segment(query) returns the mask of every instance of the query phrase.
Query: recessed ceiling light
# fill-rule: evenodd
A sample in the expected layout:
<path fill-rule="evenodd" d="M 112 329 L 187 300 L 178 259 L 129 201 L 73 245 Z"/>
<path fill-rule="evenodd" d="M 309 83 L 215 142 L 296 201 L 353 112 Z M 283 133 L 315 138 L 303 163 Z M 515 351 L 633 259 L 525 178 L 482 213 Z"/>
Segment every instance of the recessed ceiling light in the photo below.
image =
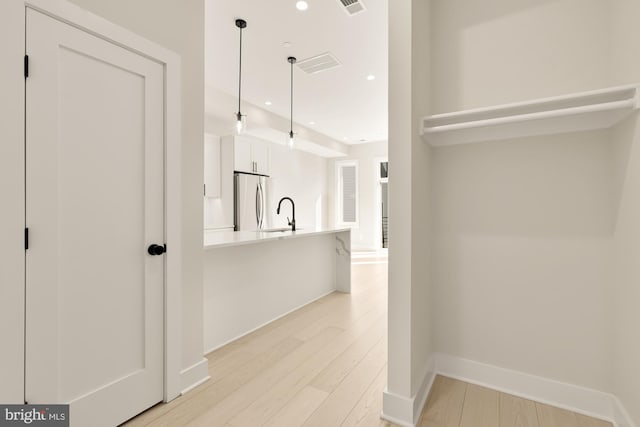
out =
<path fill-rule="evenodd" d="M 376 77 L 373 75 L 371 74 L 367 76 L 367 80 L 372 81 L 373 79 L 374 81 Z"/>
<path fill-rule="evenodd" d="M 309 124 L 310 125 L 315 125 L 315 122 L 314 121 L 310 121 Z"/>
<path fill-rule="evenodd" d="M 272 102 L 270 101 L 265 101 L 265 105 L 270 106 L 272 105 Z"/>
<path fill-rule="evenodd" d="M 345 136 L 343 136 L 343 140 L 347 140 L 348 138 Z"/>
<path fill-rule="evenodd" d="M 283 42 L 283 47 L 286 48 L 290 48 L 292 45 L 292 43 L 287 41 L 285 42 Z"/>
<path fill-rule="evenodd" d="M 301 11 L 307 10 L 308 8 L 308 4 L 306 1 L 302 0 L 301 0 L 296 3 L 296 8 Z"/>

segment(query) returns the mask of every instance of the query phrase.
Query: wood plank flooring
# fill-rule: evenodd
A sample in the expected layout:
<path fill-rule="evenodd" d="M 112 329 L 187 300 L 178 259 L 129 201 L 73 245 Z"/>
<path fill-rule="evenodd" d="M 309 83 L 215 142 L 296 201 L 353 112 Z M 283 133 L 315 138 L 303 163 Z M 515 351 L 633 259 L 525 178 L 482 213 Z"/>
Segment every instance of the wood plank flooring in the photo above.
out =
<path fill-rule="evenodd" d="M 568 411 L 524 399 L 479 386 L 441 376 L 437 376 L 435 380 L 420 421 L 417 427 L 575 427 L 612 427 L 611 423 L 588 417 Z"/>
<path fill-rule="evenodd" d="M 387 366 L 387 265 L 384 258 L 356 258 L 352 268 L 352 294 L 334 293 L 264 327 L 208 355 L 210 380 L 185 395 L 167 404 L 160 404 L 126 423 L 126 427 L 179 427 L 183 426 L 232 427 L 268 426 L 273 427 L 398 427 L 380 419 L 383 391 L 386 384 Z M 420 422 L 419 427 L 604 427 L 610 424 L 440 376 L 436 379 Z"/>

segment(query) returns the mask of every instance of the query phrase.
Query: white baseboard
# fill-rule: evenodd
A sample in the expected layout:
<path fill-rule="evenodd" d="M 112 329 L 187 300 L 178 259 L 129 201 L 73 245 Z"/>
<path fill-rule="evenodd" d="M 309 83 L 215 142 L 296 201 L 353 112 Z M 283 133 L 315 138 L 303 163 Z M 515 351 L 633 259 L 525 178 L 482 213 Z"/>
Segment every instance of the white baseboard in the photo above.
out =
<path fill-rule="evenodd" d="M 436 376 L 435 363 L 436 359 L 432 357 L 427 365 L 426 372 L 422 376 L 422 381 L 419 389 L 413 399 L 413 419 L 414 425 L 418 423 L 429 394 Z"/>
<path fill-rule="evenodd" d="M 414 412 L 413 410 L 414 406 L 414 399 L 408 398 L 391 392 L 386 388 L 383 394 L 383 411 L 381 415 L 381 418 L 394 424 L 396 424 L 402 427 L 414 427 L 415 423 L 413 422 Z"/>
<path fill-rule="evenodd" d="M 626 410 L 626 409 L 618 397 L 614 396 L 614 415 L 615 423 L 616 427 L 636 427 L 636 425 Z"/>
<path fill-rule="evenodd" d="M 535 401 L 611 422 L 618 427 L 635 427 L 619 400 L 612 394 L 528 374 L 495 366 L 443 354 L 436 354 L 435 371 L 442 375 Z"/>
<path fill-rule="evenodd" d="M 331 294 L 338 291 L 334 289 L 307 302 L 290 310 L 285 313 L 278 316 L 261 324 L 260 325 L 245 332 L 220 344 L 216 345 L 209 349 L 205 351 L 205 355 L 217 350 L 237 340 L 258 330 L 271 323 L 296 311 Z"/>
<path fill-rule="evenodd" d="M 611 422 L 617 427 L 637 427 L 616 395 L 520 372 L 444 354 L 435 354 L 424 377 L 419 390 L 413 398 L 407 398 L 385 390 L 383 397 L 383 411 L 381 418 L 403 427 L 414 427 L 419 420 L 435 378 L 438 374 L 549 405 Z"/>
<path fill-rule="evenodd" d="M 208 374 L 208 359 L 204 358 L 202 360 L 180 372 L 182 393 L 183 395 L 205 382 L 210 378 Z"/>
<path fill-rule="evenodd" d="M 435 359 L 432 358 L 428 364 L 417 393 L 410 399 L 395 394 L 385 389 L 383 397 L 383 411 L 381 418 L 403 427 L 414 427 L 419 421 L 423 409 L 436 376 L 435 367 Z"/>

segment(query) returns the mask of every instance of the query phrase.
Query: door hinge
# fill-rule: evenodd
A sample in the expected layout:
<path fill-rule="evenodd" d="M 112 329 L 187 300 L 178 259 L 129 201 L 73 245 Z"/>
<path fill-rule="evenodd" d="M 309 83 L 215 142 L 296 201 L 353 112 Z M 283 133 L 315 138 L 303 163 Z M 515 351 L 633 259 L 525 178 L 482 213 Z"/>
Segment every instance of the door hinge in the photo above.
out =
<path fill-rule="evenodd" d="M 206 184 L 204 184 L 204 186 L 203 195 L 206 196 Z"/>
<path fill-rule="evenodd" d="M 24 235 L 24 249 L 27 250 L 29 249 L 29 228 L 25 228 Z"/>
<path fill-rule="evenodd" d="M 24 57 L 24 75 L 25 79 L 29 77 L 29 57 L 30 56 L 26 55 Z"/>

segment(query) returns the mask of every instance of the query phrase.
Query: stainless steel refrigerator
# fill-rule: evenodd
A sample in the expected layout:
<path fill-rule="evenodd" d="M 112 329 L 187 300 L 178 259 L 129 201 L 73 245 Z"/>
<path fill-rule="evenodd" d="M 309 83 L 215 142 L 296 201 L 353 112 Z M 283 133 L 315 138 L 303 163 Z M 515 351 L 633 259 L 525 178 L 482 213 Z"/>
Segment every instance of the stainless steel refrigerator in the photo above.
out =
<path fill-rule="evenodd" d="M 268 202 L 268 189 L 269 177 L 267 176 L 249 174 L 236 172 L 234 182 L 235 208 L 235 231 L 254 231 L 268 228 L 268 216 L 267 212 Z"/>

